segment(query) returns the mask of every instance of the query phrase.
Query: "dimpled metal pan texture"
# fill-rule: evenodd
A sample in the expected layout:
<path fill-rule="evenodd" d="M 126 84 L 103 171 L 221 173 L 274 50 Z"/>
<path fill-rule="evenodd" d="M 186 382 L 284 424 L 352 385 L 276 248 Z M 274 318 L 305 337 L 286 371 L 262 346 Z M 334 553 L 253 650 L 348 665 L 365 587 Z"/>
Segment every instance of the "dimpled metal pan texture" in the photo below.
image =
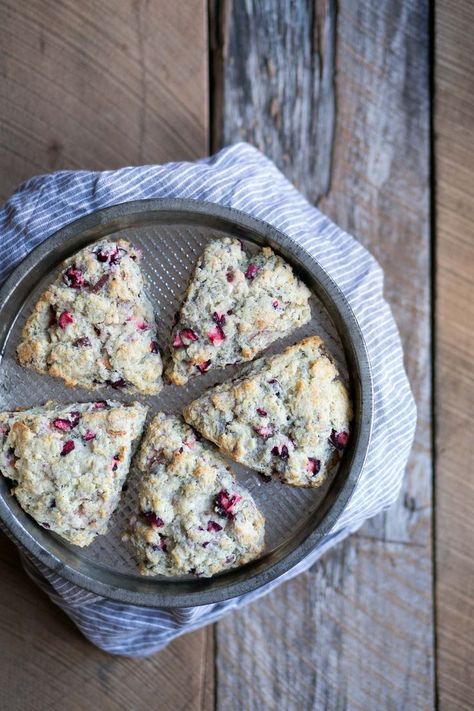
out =
<path fill-rule="evenodd" d="M 159 325 L 160 347 L 166 349 L 173 317 L 179 306 L 194 264 L 203 247 L 209 240 L 224 236 L 238 237 L 249 251 L 268 244 L 289 262 L 312 291 L 312 321 L 288 337 L 272 345 L 268 352 L 273 353 L 307 335 L 318 334 L 323 337 L 351 390 L 355 413 L 350 444 L 338 468 L 321 488 L 312 490 L 295 489 L 275 481 L 265 483 L 259 475 L 244 467 L 234 465 L 238 478 L 251 492 L 266 518 L 266 550 L 261 558 L 240 568 L 209 579 L 179 579 L 139 576 L 126 544 L 120 539 L 135 502 L 138 475 L 133 466 L 120 505 L 111 520 L 108 534 L 97 538 L 91 546 L 80 550 L 42 528 L 23 512 L 9 492 L 9 482 L 0 476 L 0 517 L 12 534 L 36 557 L 70 581 L 98 594 L 120 601 L 149 606 L 169 607 L 199 605 L 221 601 L 253 590 L 274 579 L 302 560 L 331 528 L 347 503 L 360 474 L 369 444 L 372 419 L 372 378 L 363 338 L 353 313 L 336 285 L 310 255 L 278 230 L 241 212 L 211 204 L 168 199 L 140 201 L 114 206 L 89 215 L 65 227 L 37 248 L 17 267 L 0 292 L 0 411 L 42 404 L 50 398 L 63 403 L 105 398 L 129 400 L 134 397 L 106 388 L 96 391 L 66 388 L 61 381 L 22 369 L 16 362 L 15 351 L 23 325 L 39 295 L 54 278 L 62 261 L 93 241 L 103 237 L 125 237 L 143 251 L 142 267 L 146 274 Z M 230 378 L 240 370 L 237 366 L 193 378 L 185 388 L 166 385 L 158 396 L 136 398 L 150 406 L 149 419 L 157 409 L 180 414 L 183 406 L 214 384 Z"/>

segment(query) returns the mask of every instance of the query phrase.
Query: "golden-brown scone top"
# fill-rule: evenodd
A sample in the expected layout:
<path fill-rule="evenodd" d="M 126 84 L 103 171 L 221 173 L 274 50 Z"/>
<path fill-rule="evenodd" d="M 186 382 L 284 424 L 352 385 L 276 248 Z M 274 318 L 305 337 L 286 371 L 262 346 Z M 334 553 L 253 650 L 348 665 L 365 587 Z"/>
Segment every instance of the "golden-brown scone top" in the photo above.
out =
<path fill-rule="evenodd" d="M 89 545 L 97 535 L 106 533 L 108 522 L 119 501 L 122 487 L 129 470 L 133 441 L 141 435 L 148 408 L 138 403 L 127 405 L 111 401 L 98 401 L 91 403 L 77 403 L 62 405 L 51 403 L 24 411 L 0 413 L 0 472 L 14 482 L 13 493 L 23 509 L 45 528 L 53 531 L 72 543 L 81 546 Z"/>
<path fill-rule="evenodd" d="M 293 486 L 315 487 L 321 485 L 328 471 L 337 461 L 348 441 L 352 411 L 348 393 L 332 360 L 328 355 L 320 338 L 315 336 L 305 339 L 274 356 L 258 359 L 246 372 L 232 381 L 215 386 L 184 409 L 185 420 L 232 458 L 268 476 L 273 476 Z"/>
<path fill-rule="evenodd" d="M 177 576 L 188 574 L 208 577 L 224 570 L 244 564 L 260 554 L 264 545 L 264 520 L 249 492 L 237 482 L 224 459 L 209 445 L 198 439 L 195 432 L 178 417 L 158 413 L 147 430 L 138 458 L 138 466 L 142 472 L 137 513 L 133 516 L 128 534 L 141 574 Z"/>
<path fill-rule="evenodd" d="M 267 247 L 248 257 L 238 239 L 223 238 L 210 240 L 199 259 L 171 337 L 170 358 L 166 371 L 167 378 L 175 384 L 184 385 L 190 377 L 213 369 L 251 360 L 273 342 L 310 320 L 309 290 L 296 276 L 291 266 Z"/>
<path fill-rule="evenodd" d="M 62 378 L 67 385 L 93 389 L 107 385 L 120 390 L 150 394 L 159 392 L 161 385 L 162 362 L 158 347 L 155 319 L 152 306 L 145 292 L 144 278 L 139 265 L 141 253 L 126 241 L 121 239 L 116 242 L 105 240 L 90 245 L 64 262 L 57 278 L 41 296 L 25 324 L 17 350 L 18 363 L 39 373 Z"/>

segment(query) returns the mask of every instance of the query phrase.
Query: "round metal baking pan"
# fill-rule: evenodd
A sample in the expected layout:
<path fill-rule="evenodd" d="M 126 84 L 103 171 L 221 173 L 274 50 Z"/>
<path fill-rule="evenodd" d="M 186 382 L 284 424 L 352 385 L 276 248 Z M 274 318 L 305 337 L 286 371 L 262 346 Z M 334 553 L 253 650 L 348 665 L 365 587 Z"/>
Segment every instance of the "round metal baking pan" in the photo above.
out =
<path fill-rule="evenodd" d="M 338 468 L 318 490 L 295 489 L 276 482 L 264 483 L 256 473 L 234 465 L 238 477 L 250 490 L 266 516 L 267 547 L 263 557 L 238 569 L 207 579 L 186 579 L 139 576 L 121 533 L 134 506 L 137 476 L 132 467 L 127 491 L 111 521 L 108 534 L 97 538 L 91 546 L 81 550 L 41 527 L 21 509 L 9 491 L 9 482 L 0 476 L 0 517 L 13 536 L 44 564 L 68 580 L 92 592 L 118 601 L 147 606 L 167 607 L 190 606 L 219 602 L 254 590 L 282 575 L 309 554 L 332 528 L 348 502 L 361 472 L 369 445 L 373 412 L 372 378 L 364 340 L 355 316 L 339 288 L 311 255 L 287 236 L 270 225 L 231 208 L 188 200 L 154 199 L 116 205 L 85 216 L 61 229 L 33 251 L 16 269 L 0 291 L 0 411 L 41 404 L 51 398 L 63 403 L 109 397 L 128 400 L 136 398 L 105 389 L 93 392 L 66 388 L 60 381 L 21 369 L 15 360 L 15 350 L 23 324 L 42 290 L 53 280 L 62 261 L 91 242 L 105 236 L 115 238 L 120 234 L 142 249 L 144 256 L 142 264 L 150 285 L 150 293 L 157 312 L 162 352 L 166 345 L 174 312 L 178 308 L 195 260 L 208 240 L 223 236 L 239 237 L 249 251 L 267 244 L 284 257 L 313 292 L 311 323 L 271 347 L 268 352 L 280 352 L 284 346 L 312 333 L 317 333 L 323 337 L 350 389 L 354 405 L 353 431 L 348 448 Z M 150 406 L 150 418 L 156 410 L 179 413 L 184 405 L 212 385 L 231 377 L 238 367 L 197 377 L 184 388 L 167 385 L 159 396 L 139 399 Z"/>

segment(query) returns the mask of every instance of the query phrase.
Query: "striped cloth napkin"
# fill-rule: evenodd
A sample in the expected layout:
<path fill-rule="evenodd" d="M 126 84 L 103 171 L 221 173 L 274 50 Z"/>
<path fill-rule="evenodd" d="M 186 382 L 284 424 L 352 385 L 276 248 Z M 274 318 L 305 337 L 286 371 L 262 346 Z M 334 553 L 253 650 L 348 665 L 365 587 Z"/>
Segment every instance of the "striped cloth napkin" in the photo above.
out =
<path fill-rule="evenodd" d="M 0 211 L 1 258 L 0 284 L 31 250 L 63 226 L 93 211 L 123 202 L 151 198 L 185 198 L 206 201 L 233 207 L 274 225 L 314 256 L 339 286 L 355 313 L 365 338 L 373 373 L 375 396 L 375 415 L 370 449 L 355 492 L 330 533 L 308 557 L 282 577 L 255 591 L 229 601 L 194 608 L 152 609 L 118 603 L 90 593 L 68 582 L 22 551 L 26 571 L 54 602 L 64 610 L 91 642 L 110 653 L 131 656 L 144 656 L 160 650 L 173 638 L 215 621 L 230 611 L 262 596 L 281 583 L 307 569 L 329 548 L 358 528 L 363 521 L 391 505 L 397 498 L 415 430 L 416 410 L 404 368 L 399 335 L 389 307 L 382 297 L 383 273 L 373 257 L 354 239 L 307 202 L 266 157 L 248 144 L 239 143 L 221 151 L 211 158 L 196 162 L 134 167 L 105 172 L 63 171 L 30 179 L 15 192 Z"/>

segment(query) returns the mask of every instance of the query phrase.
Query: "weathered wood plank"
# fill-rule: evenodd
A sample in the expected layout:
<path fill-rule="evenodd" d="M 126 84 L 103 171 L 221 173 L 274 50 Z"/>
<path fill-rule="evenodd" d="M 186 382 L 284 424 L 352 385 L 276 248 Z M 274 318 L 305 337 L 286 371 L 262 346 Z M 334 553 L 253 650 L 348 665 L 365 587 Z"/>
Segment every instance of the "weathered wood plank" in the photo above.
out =
<path fill-rule="evenodd" d="M 430 656 L 426 656 L 426 631 L 431 625 L 431 611 L 425 607 L 426 595 L 424 580 L 430 574 L 430 562 L 425 558 L 419 559 L 419 547 L 358 537 L 351 541 L 342 543 L 336 555 L 329 555 L 311 571 L 284 585 L 262 602 L 256 602 L 241 612 L 218 623 L 217 648 L 217 709 L 270 709 L 277 708 L 310 710 L 331 709 L 430 709 L 430 697 L 426 695 L 426 680 L 432 673 Z M 417 568 L 423 573 L 407 581 L 404 572 Z M 381 604 L 381 598 L 389 601 L 391 617 L 387 615 L 388 603 Z M 408 646 L 406 630 L 411 630 Z"/>
<path fill-rule="evenodd" d="M 271 156 L 280 168 L 315 202 L 329 187 L 335 111 L 334 72 L 335 50 L 335 3 L 325 0 L 317 3 L 301 2 L 274 3 L 268 2 L 234 3 L 212 1 L 212 31 L 214 58 L 215 99 L 213 114 L 213 147 L 241 139 L 249 141 Z"/>
<path fill-rule="evenodd" d="M 0 0 L 0 198 L 5 198 L 20 181 L 34 174 L 62 168 L 108 169 L 124 165 L 193 158 L 207 152 L 208 121 L 207 62 L 207 8 L 204 0 L 182 0 L 171 2 L 94 0 L 50 2 L 44 0 L 22 3 Z M 212 630 L 197 632 L 172 644 L 167 650 L 149 660 L 128 660 L 108 656 L 93 648 L 26 577 L 10 543 L 0 535 L 0 572 L 2 579 L 0 594 L 0 708 L 12 711 L 107 709 L 209 709 L 213 707 Z"/>
<path fill-rule="evenodd" d="M 300 2 L 277 6 L 271 3 L 230 3 L 221 14 L 228 22 L 213 34 L 222 43 L 215 48 L 214 61 L 224 63 L 214 71 L 217 107 L 222 106 L 221 142 L 227 143 L 244 138 L 261 147 L 306 194 L 343 227 L 355 234 L 375 253 L 385 269 L 387 295 L 400 328 L 405 348 L 406 363 L 420 413 L 417 437 L 399 504 L 365 525 L 358 535 L 337 549 L 309 574 L 251 608 L 217 625 L 217 708 L 261 707 L 262 699 L 271 707 L 287 696 L 285 708 L 430 708 L 434 702 L 432 573 L 431 556 L 431 440 L 430 303 L 428 2 L 360 1 L 341 0 L 336 6 L 331 2 Z M 321 119 L 333 92 L 336 109 L 333 145 L 314 145 L 331 132 L 316 133 L 309 128 Z M 330 66 L 333 46 L 337 47 L 329 79 L 321 70 L 314 75 L 316 89 L 300 78 L 303 67 Z M 242 647 L 251 645 L 253 664 L 242 661 Z M 272 606 L 279 639 L 276 644 L 268 607 Z M 266 66 L 275 66 L 275 75 L 269 77 Z M 281 115 L 283 128 L 279 131 L 275 119 Z M 309 35 L 326 39 L 317 45 Z M 294 666 L 288 660 L 293 653 L 298 661 Z M 271 106 L 280 107 L 277 116 Z"/>
<path fill-rule="evenodd" d="M 474 391 L 472 368 L 474 307 L 472 297 L 474 270 L 474 84 L 472 73 L 474 7 L 471 2 L 449 3 L 441 0 L 436 5 L 435 54 L 435 135 L 437 258 L 436 298 L 436 403 L 437 407 L 436 446 L 436 539 L 437 561 L 436 589 L 437 601 L 438 684 L 440 709 L 472 709 L 474 696 L 474 562 L 472 554 L 474 539 L 472 516 L 474 505 L 472 426 Z"/>

